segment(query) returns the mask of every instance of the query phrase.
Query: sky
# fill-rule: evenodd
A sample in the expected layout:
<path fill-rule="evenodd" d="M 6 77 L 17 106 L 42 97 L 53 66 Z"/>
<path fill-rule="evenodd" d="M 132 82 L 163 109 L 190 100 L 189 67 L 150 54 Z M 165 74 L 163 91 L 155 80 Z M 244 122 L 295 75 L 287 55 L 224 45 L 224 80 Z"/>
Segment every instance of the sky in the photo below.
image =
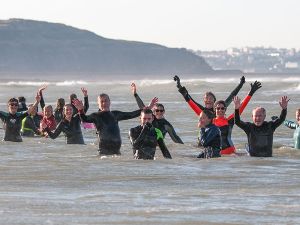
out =
<path fill-rule="evenodd" d="M 255 47 L 259 46 L 281 48 L 293 48 L 300 49 L 300 1 L 295 0 L 171 0 L 73 0 L 0 0 L 0 19 L 19 18 L 61 23 L 82 29 L 86 29 L 106 38 L 140 41 L 160 44 L 170 47 L 180 47 L 196 50 L 223 50 L 233 47 Z"/>

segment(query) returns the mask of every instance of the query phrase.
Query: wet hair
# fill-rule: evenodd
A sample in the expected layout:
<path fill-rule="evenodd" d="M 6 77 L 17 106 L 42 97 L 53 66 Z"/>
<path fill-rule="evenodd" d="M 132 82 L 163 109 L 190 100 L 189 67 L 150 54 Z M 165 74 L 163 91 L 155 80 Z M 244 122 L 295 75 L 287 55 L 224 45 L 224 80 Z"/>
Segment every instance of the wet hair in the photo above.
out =
<path fill-rule="evenodd" d="M 73 99 L 77 99 L 77 95 L 73 93 L 74 94 L 72 94 L 69 96 L 71 103 Z"/>
<path fill-rule="evenodd" d="M 10 98 L 7 103 L 9 104 L 13 102 L 19 103 L 18 99 L 14 98 Z"/>
<path fill-rule="evenodd" d="M 56 107 L 56 111 L 58 109 L 62 109 L 65 105 L 65 100 L 63 98 L 59 98 L 58 100 L 57 98 Z"/>
<path fill-rule="evenodd" d="M 153 114 L 152 110 L 148 108 L 145 108 L 141 110 L 141 115 L 142 113 L 145 114 L 149 114 L 153 115 Z"/>
<path fill-rule="evenodd" d="M 18 96 L 18 101 L 21 102 L 26 102 L 26 100 L 24 96 L 20 96 L 19 98 Z"/>
<path fill-rule="evenodd" d="M 252 116 L 254 112 L 254 111 L 261 110 L 262 111 L 265 116 L 266 114 L 266 112 L 265 108 L 259 106 L 259 107 L 254 108 L 252 112 Z"/>
<path fill-rule="evenodd" d="M 224 105 L 225 109 L 226 107 L 227 109 L 225 101 L 221 100 L 218 101 L 214 103 L 214 108 L 218 107 L 216 106 L 220 104 Z"/>
<path fill-rule="evenodd" d="M 109 97 L 108 94 L 102 93 L 97 97 L 102 98 L 107 98 L 109 101 L 110 99 Z"/>
<path fill-rule="evenodd" d="M 210 95 L 214 100 L 215 103 L 216 99 L 215 95 L 211 92 L 206 92 L 205 95 Z"/>
<path fill-rule="evenodd" d="M 165 110 L 164 105 L 160 103 L 156 103 L 155 106 L 155 107 L 159 108 L 158 107 L 164 108 L 162 109 Z"/>
<path fill-rule="evenodd" d="M 202 111 L 209 119 L 213 119 L 215 116 L 215 115 L 211 110 L 205 109 Z"/>

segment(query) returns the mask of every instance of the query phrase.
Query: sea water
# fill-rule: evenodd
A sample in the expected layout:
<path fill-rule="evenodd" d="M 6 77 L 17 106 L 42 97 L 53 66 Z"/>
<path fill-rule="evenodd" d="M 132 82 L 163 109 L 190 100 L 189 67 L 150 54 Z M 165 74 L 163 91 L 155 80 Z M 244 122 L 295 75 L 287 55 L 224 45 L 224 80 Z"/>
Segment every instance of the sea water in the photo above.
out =
<path fill-rule="evenodd" d="M 252 158 L 244 154 L 237 156 L 228 156 L 216 159 L 196 159 L 199 150 L 196 146 L 197 134 L 197 117 L 177 90 L 175 83 L 171 77 L 163 80 L 145 79 L 136 79 L 138 93 L 146 104 L 156 95 L 166 110 L 165 118 L 170 121 L 185 144 L 174 144 L 167 134 L 165 142 L 172 155 L 173 160 L 165 160 L 158 148 L 155 161 L 134 160 L 128 134 L 130 128 L 139 125 L 139 118 L 120 122 L 122 141 L 121 156 L 101 158 L 97 155 L 97 140 L 96 131 L 92 129 L 83 130 L 86 145 L 66 145 L 63 134 L 55 140 L 47 138 L 24 138 L 22 143 L 0 142 L 0 224 L 158 224 L 300 224 L 300 151 L 293 149 L 293 131 L 281 125 L 274 133 L 273 158 Z M 6 101 L 11 97 L 25 96 L 28 103 L 33 102 L 36 91 L 45 82 L 49 84 L 43 95 L 46 103 L 55 106 L 56 99 L 62 97 L 68 102 L 68 97 L 72 92 L 82 99 L 81 86 L 88 89 L 90 106 L 88 113 L 97 111 L 97 95 L 104 92 L 110 95 L 113 110 L 132 111 L 138 108 L 130 89 L 130 80 L 106 80 L 99 78 L 75 80 L 62 77 L 55 80 L 40 79 L 0 79 L 0 110 L 7 111 Z M 279 115 L 281 110 L 279 103 L 280 96 L 287 95 L 290 99 L 287 119 L 295 119 L 295 109 L 300 108 L 300 77 L 292 76 L 246 76 L 246 83 L 240 92 L 239 97 L 244 98 L 250 89 L 250 83 L 257 79 L 261 81 L 263 87 L 256 92 L 241 117 L 245 121 L 251 121 L 251 110 L 257 106 L 264 106 L 267 110 L 267 121 L 274 115 Z M 182 76 L 182 83 L 197 102 L 202 103 L 203 95 L 206 91 L 213 91 L 219 100 L 225 99 L 239 82 L 239 77 L 204 77 L 189 79 Z M 245 153 L 246 135 L 240 128 L 234 127 L 232 136 L 238 152 Z M 227 112 L 227 116 L 234 112 L 232 103 Z M 0 129 L 0 136 L 3 137 L 3 130 Z"/>

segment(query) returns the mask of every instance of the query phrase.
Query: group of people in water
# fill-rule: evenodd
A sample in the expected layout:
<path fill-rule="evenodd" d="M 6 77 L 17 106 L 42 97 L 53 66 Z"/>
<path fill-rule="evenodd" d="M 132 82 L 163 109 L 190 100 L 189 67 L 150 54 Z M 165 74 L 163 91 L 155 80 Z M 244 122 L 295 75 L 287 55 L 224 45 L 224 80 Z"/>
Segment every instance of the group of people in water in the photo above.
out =
<path fill-rule="evenodd" d="M 55 139 L 62 133 L 66 136 L 66 144 L 85 144 L 81 128 L 82 124 L 90 124 L 96 128 L 100 145 L 98 149 L 100 155 L 120 155 L 121 137 L 118 121 L 131 119 L 140 116 L 140 125 L 130 129 L 129 133 L 130 141 L 132 145 L 134 158 L 139 159 L 154 159 L 157 146 L 159 147 L 164 158 L 172 159 L 170 152 L 163 141 L 167 132 L 175 143 L 184 144 L 172 125 L 164 117 L 165 109 L 163 105 L 159 103 L 155 96 L 147 107 L 137 93 L 137 86 L 132 82 L 131 89 L 139 109 L 129 112 L 124 112 L 110 109 L 110 97 L 103 93 L 98 96 L 98 111 L 88 115 L 89 105 L 87 89 L 81 88 L 85 101 L 80 101 L 75 94 L 71 94 L 67 105 L 64 99 L 59 98 L 55 109 L 45 103 L 43 95 L 46 85 L 40 88 L 35 97 L 35 103 L 26 106 L 24 98 L 11 98 L 8 102 L 8 112 L 0 111 L 0 116 L 5 130 L 4 141 L 22 142 L 21 135 L 32 137 L 36 135 L 46 136 Z M 266 115 L 266 110 L 260 106 L 252 110 L 253 123 L 241 121 L 240 116 L 256 91 L 262 87 L 261 83 L 257 81 L 251 84 L 249 92 L 242 101 L 237 95 L 245 82 L 244 75 L 237 86 L 225 100 L 217 100 L 213 92 L 206 92 L 204 96 L 204 106 L 197 102 L 192 98 L 185 87 L 181 85 L 180 78 L 175 75 L 174 80 L 180 93 L 191 108 L 199 117 L 198 125 L 199 129 L 198 146 L 202 149 L 197 158 L 213 158 L 233 154 L 236 150 L 231 139 L 232 128 L 235 124 L 246 133 L 248 140 L 248 151 L 250 156 L 261 157 L 272 157 L 273 136 L 274 130 L 283 123 L 288 127 L 295 130 L 294 136 L 295 148 L 300 149 L 300 108 L 296 113 L 296 122 L 286 120 L 288 101 L 287 95 L 282 97 L 279 104 L 282 109 L 280 117 L 273 117 L 271 121 L 265 121 Z M 235 112 L 226 117 L 226 109 L 233 100 Z M 42 109 L 42 113 L 37 112 L 38 103 Z"/>

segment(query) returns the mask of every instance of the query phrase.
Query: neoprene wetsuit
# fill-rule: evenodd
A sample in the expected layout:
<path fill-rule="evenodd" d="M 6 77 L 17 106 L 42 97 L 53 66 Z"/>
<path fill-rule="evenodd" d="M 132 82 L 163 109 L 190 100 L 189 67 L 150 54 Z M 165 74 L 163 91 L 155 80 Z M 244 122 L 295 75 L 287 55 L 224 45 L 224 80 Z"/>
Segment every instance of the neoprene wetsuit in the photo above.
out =
<path fill-rule="evenodd" d="M 154 127 L 159 129 L 162 132 L 164 139 L 167 132 L 168 133 L 173 141 L 173 142 L 183 144 L 183 142 L 179 136 L 177 134 L 175 130 L 171 124 L 164 118 L 160 119 L 157 119 L 154 115 L 154 119 L 152 123 Z M 140 98 L 137 93 L 133 95 L 134 96 L 138 105 L 141 109 L 145 107 L 144 103 L 143 102 Z"/>
<path fill-rule="evenodd" d="M 121 140 L 120 129 L 118 123 L 119 121 L 126 120 L 138 117 L 142 110 L 137 110 L 132 112 L 110 111 L 100 111 L 93 113 L 89 115 L 85 115 L 83 111 L 79 111 L 81 118 L 83 122 L 94 123 L 96 127 L 98 135 L 99 141 L 99 153 L 105 155 L 120 154 Z"/>
<path fill-rule="evenodd" d="M 65 135 L 67 144 L 84 144 L 84 141 L 81 129 L 81 120 L 79 115 L 78 114 L 74 116 L 73 116 L 70 122 L 68 120 L 64 119 L 61 121 L 53 132 L 47 127 L 45 130 L 48 134 L 50 138 L 54 139 L 58 137 L 61 132 L 63 132 Z"/>
<path fill-rule="evenodd" d="M 22 142 L 22 139 L 20 134 L 21 126 L 21 121 L 28 115 L 27 111 L 19 112 L 13 115 L 13 114 L 0 111 L 0 117 L 3 122 L 5 131 L 4 141 L 21 142 Z"/>
<path fill-rule="evenodd" d="M 219 128 L 215 125 L 214 124 L 210 124 L 205 127 L 206 128 L 201 128 L 200 131 L 200 136 L 198 139 L 199 142 L 198 143 L 199 147 L 202 146 L 206 149 L 204 150 L 210 150 L 211 152 L 209 157 L 213 157 L 212 158 L 216 157 L 220 157 L 221 143 L 221 132 Z M 205 151 L 199 155 L 198 158 L 205 158 L 207 153 Z"/>
<path fill-rule="evenodd" d="M 129 132 L 130 140 L 133 146 L 133 153 L 136 159 L 154 159 L 157 144 L 161 150 L 164 157 L 164 158 L 168 158 L 170 159 L 172 158 L 170 153 L 165 145 L 163 140 L 163 136 L 161 131 L 150 124 L 151 125 L 145 125 L 144 127 L 140 125 L 134 128 L 131 128 Z"/>
<path fill-rule="evenodd" d="M 300 125 L 297 123 L 293 121 L 285 120 L 284 123 L 284 125 L 291 129 L 295 129 L 293 137 L 294 141 L 294 148 L 296 149 L 300 149 Z"/>
<path fill-rule="evenodd" d="M 286 117 L 287 111 L 287 109 L 282 109 L 281 113 L 279 118 L 273 121 L 268 121 L 270 122 L 264 121 L 261 126 L 257 126 L 253 123 L 240 121 L 240 116 L 239 111 L 237 108 L 235 111 L 235 122 L 237 126 L 244 130 L 244 131 L 247 135 L 249 148 L 249 152 L 250 156 L 259 157 L 272 157 L 273 134 L 276 128 L 280 126 L 282 124 Z"/>
<path fill-rule="evenodd" d="M 36 114 L 37 115 L 32 116 L 28 116 L 23 119 L 22 121 L 21 132 L 22 136 L 33 137 L 35 133 L 36 134 L 38 135 L 40 134 L 39 127 L 40 116 Z"/>

